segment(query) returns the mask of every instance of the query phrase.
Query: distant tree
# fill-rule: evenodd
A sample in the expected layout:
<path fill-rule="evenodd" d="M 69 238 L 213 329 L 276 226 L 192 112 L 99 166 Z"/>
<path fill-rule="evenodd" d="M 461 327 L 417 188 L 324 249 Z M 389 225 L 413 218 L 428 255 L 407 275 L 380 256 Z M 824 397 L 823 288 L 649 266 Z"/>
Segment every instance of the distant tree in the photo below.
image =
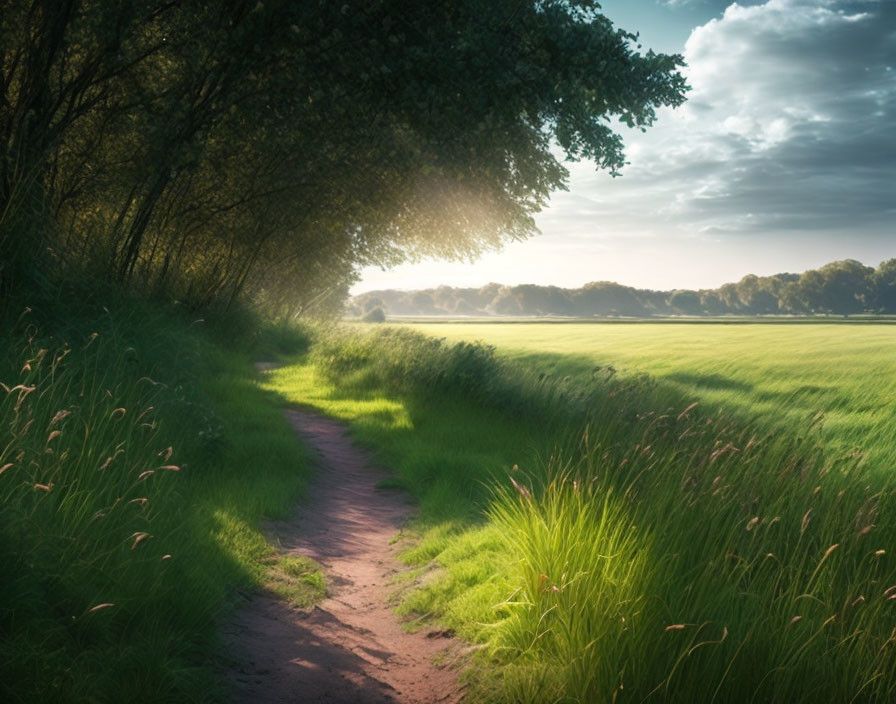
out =
<path fill-rule="evenodd" d="M 739 308 L 744 312 L 750 314 L 758 314 L 773 313 L 778 311 L 778 299 L 775 289 L 781 283 L 771 277 L 761 278 L 751 274 L 744 277 L 736 284 L 737 296 L 740 303 Z"/>
<path fill-rule="evenodd" d="M 617 283 L 604 281 L 586 283 L 581 289 L 571 292 L 570 296 L 573 302 L 576 314 L 585 316 L 604 315 L 637 316 L 646 314 L 645 308 L 639 299 L 635 289 Z"/>
<path fill-rule="evenodd" d="M 793 301 L 796 305 L 796 309 L 806 313 L 819 312 L 827 312 L 823 298 L 823 292 L 825 283 L 823 275 L 817 270 L 806 270 L 795 284 L 794 297 Z"/>
<path fill-rule="evenodd" d="M 492 303 L 503 287 L 499 284 L 495 283 L 490 283 L 478 289 L 475 296 L 469 300 L 478 308 L 485 309 Z"/>
<path fill-rule="evenodd" d="M 793 314 L 803 314 L 811 312 L 805 297 L 798 281 L 789 281 L 782 285 L 779 293 L 778 302 L 779 312 Z"/>
<path fill-rule="evenodd" d="M 839 314 L 853 314 L 862 312 L 870 302 L 872 291 L 872 277 L 875 270 L 854 260 L 845 260 L 829 263 L 818 270 L 821 277 L 820 305 L 822 309 L 828 312 Z"/>
<path fill-rule="evenodd" d="M 384 323 L 386 320 L 386 316 L 382 307 L 377 307 L 370 310 L 363 315 L 361 319 L 362 321 L 370 323 Z"/>
<path fill-rule="evenodd" d="M 881 263 L 872 276 L 873 298 L 873 306 L 880 311 L 887 313 L 896 313 L 896 259 L 891 259 Z"/>
<path fill-rule="evenodd" d="M 718 292 L 714 290 L 703 290 L 699 292 L 700 299 L 699 304 L 702 311 L 708 315 L 713 316 L 723 315 L 727 312 L 727 308 L 721 298 Z"/>
<path fill-rule="evenodd" d="M 701 305 L 701 298 L 697 291 L 689 290 L 675 290 L 671 295 L 669 299 L 669 304 L 678 311 L 686 315 L 701 315 L 703 311 Z"/>
<path fill-rule="evenodd" d="M 571 315 L 573 306 L 565 291 L 555 286 L 541 286 L 528 284 L 513 287 L 512 292 L 518 303 L 523 315 Z"/>
<path fill-rule="evenodd" d="M 384 306 L 384 303 L 381 297 L 375 296 L 366 299 L 363 304 L 365 313 L 368 313 L 378 308 L 383 310 Z"/>
<path fill-rule="evenodd" d="M 439 310 L 435 304 L 432 296 L 428 293 L 422 291 L 412 294 L 410 303 L 415 314 L 428 315 L 438 314 Z M 443 309 L 441 312 L 444 313 Z"/>
<path fill-rule="evenodd" d="M 650 315 L 667 315 L 675 312 L 669 305 L 669 298 L 672 292 L 666 291 L 636 290 L 634 294 L 643 307 L 646 313 Z"/>
<path fill-rule="evenodd" d="M 522 285 L 511 287 L 490 284 L 479 289 L 442 287 L 418 292 L 385 291 L 373 292 L 356 297 L 353 304 L 363 306 L 384 305 L 394 312 L 404 306 L 418 313 L 426 312 L 437 295 L 435 315 L 450 311 L 468 314 L 484 312 L 501 315 L 613 315 L 636 316 L 680 314 L 694 315 L 757 314 L 787 313 L 792 314 L 831 313 L 849 314 L 865 310 L 896 311 L 896 258 L 882 263 L 876 271 L 853 260 L 833 262 L 817 270 L 809 270 L 801 274 L 786 273 L 763 277 L 748 275 L 736 283 L 725 284 L 718 289 L 661 291 L 642 290 L 607 281 L 591 282 L 578 289 L 565 289 L 552 286 Z M 409 304 L 412 298 L 417 304 L 416 309 Z"/>
<path fill-rule="evenodd" d="M 458 299 L 453 308 L 453 312 L 458 315 L 467 315 L 471 316 L 476 315 L 482 315 L 483 311 L 479 310 L 464 299 Z"/>
<path fill-rule="evenodd" d="M 449 286 L 444 285 L 432 290 L 428 291 L 433 301 L 435 307 L 444 311 L 451 311 L 456 303 L 458 296 L 463 295 L 461 289 L 454 288 Z"/>
<path fill-rule="evenodd" d="M 516 316 L 525 314 L 515 293 L 509 288 L 504 287 L 500 290 L 489 306 L 489 311 L 498 315 L 509 315 Z"/>

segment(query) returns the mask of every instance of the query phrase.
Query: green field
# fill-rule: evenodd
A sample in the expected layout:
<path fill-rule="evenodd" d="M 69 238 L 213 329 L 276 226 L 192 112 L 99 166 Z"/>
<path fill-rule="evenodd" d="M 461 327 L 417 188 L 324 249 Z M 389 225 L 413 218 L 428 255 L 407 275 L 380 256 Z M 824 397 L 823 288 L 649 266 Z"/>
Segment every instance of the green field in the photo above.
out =
<path fill-rule="evenodd" d="M 478 340 L 495 346 L 499 355 L 549 373 L 591 379 L 596 366 L 612 365 L 621 375 L 646 372 L 663 384 L 708 408 L 721 408 L 784 427 L 803 426 L 808 418 L 823 413 L 821 435 L 832 452 L 863 452 L 867 466 L 887 472 L 896 466 L 896 326 L 886 323 L 873 324 L 823 323 L 726 324 L 665 322 L 661 323 L 486 323 L 414 324 L 413 329 L 450 340 Z"/>
<path fill-rule="evenodd" d="M 0 456 L 0 549 L 13 578 L 0 581 L 5 633 L 0 691 L 36 701 L 110 700 L 213 701 L 227 696 L 218 678 L 216 626 L 245 590 L 265 586 L 294 603 L 309 605 L 324 594 L 324 579 L 314 571 L 313 589 L 296 590 L 290 577 L 317 567 L 284 559 L 262 538 L 262 519 L 285 515 L 303 493 L 309 457 L 279 411 L 298 404 L 347 421 L 354 437 L 394 473 L 388 485 L 408 490 L 420 507 L 418 519 L 397 535 L 408 570 L 396 575 L 394 605 L 409 628 L 450 628 L 471 647 L 462 664 L 469 701 L 507 704 L 557 702 L 887 702 L 896 700 L 896 478 L 893 474 L 894 328 L 886 324 L 449 324 L 247 328 L 235 318 L 206 331 L 175 309 L 153 315 L 135 301 L 99 316 L 27 316 L 6 333 L 7 348 L 20 350 L 0 368 L 9 391 L 0 404 L 10 441 Z M 284 359 L 288 364 L 258 379 L 249 362 L 260 357 Z M 242 339 L 240 350 L 222 345 L 222 339 Z"/>
<path fill-rule="evenodd" d="M 413 624 L 437 621 L 481 646 L 466 674 L 472 702 L 702 701 L 741 702 L 892 701 L 896 694 L 896 563 L 890 553 L 895 535 L 893 475 L 883 470 L 891 456 L 892 356 L 895 328 L 880 325 L 541 324 L 355 325 L 318 334 L 310 356 L 271 375 L 268 387 L 289 400 L 347 420 L 357 440 L 371 448 L 421 504 L 420 518 L 407 535 L 398 611 Z M 468 343 L 479 338 L 498 348 Z M 818 411 L 828 419 L 819 432 Z"/>

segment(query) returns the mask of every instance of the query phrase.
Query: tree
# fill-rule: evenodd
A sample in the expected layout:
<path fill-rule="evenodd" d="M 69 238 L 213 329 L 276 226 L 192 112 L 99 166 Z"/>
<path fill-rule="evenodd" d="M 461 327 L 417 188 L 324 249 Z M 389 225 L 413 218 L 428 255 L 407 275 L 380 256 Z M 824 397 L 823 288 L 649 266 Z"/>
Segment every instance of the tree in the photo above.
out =
<path fill-rule="evenodd" d="M 742 303 L 739 295 L 738 284 L 732 283 L 726 283 L 718 289 L 719 299 L 726 308 L 726 312 L 733 313 L 739 312 L 742 306 Z"/>
<path fill-rule="evenodd" d="M 700 301 L 699 302 L 701 310 L 708 315 L 713 316 L 722 315 L 728 312 L 718 292 L 714 290 L 704 290 L 699 292 Z"/>
<path fill-rule="evenodd" d="M 504 315 L 513 316 L 526 314 L 520 305 L 518 298 L 511 289 L 505 287 L 500 290 L 491 303 L 488 308 L 489 312 L 499 315 Z"/>
<path fill-rule="evenodd" d="M 846 315 L 862 312 L 871 298 L 873 269 L 862 264 L 855 260 L 844 260 L 830 263 L 822 267 L 818 272 L 821 278 L 820 303 L 822 309 L 828 312 Z"/>
<path fill-rule="evenodd" d="M 556 286 L 540 286 L 528 284 L 513 287 L 512 292 L 516 299 L 523 315 L 570 315 L 572 311 L 572 304 L 564 291 Z"/>
<path fill-rule="evenodd" d="M 669 304 L 681 313 L 688 315 L 702 315 L 701 298 L 698 292 L 690 290 L 675 290 L 669 298 Z"/>
<path fill-rule="evenodd" d="M 785 283 L 780 290 L 778 302 L 779 311 L 783 313 L 800 314 L 811 312 L 811 308 L 808 307 L 808 302 L 798 281 L 791 281 Z"/>
<path fill-rule="evenodd" d="M 363 322 L 374 323 L 384 323 L 386 320 L 386 315 L 382 307 L 376 307 L 364 314 L 361 319 Z"/>
<path fill-rule="evenodd" d="M 370 312 L 377 308 L 383 308 L 385 304 L 380 296 L 373 296 L 366 299 L 363 306 L 365 312 Z"/>
<path fill-rule="evenodd" d="M 458 299 L 453 307 L 453 313 L 458 315 L 469 316 L 483 315 L 483 311 L 476 308 L 464 299 Z"/>
<path fill-rule="evenodd" d="M 430 294 L 421 291 L 413 294 L 411 297 L 411 305 L 416 313 L 426 315 L 436 314 L 440 312 Z"/>
<path fill-rule="evenodd" d="M 891 259 L 881 263 L 872 276 L 873 295 L 874 307 L 882 312 L 889 313 L 896 313 L 896 259 Z"/>
<path fill-rule="evenodd" d="M 575 312 L 579 315 L 591 316 L 596 315 L 611 315 L 634 316 L 645 315 L 645 310 L 634 289 L 613 282 L 601 281 L 587 284 L 571 295 L 574 305 Z"/>
<path fill-rule="evenodd" d="M 589 158 L 615 174 L 625 163 L 621 139 L 613 122 L 644 128 L 653 123 L 657 106 L 681 104 L 686 89 L 679 57 L 639 52 L 635 36 L 615 28 L 591 0 L 450 0 L 444 3 L 352 0 L 340 3 L 238 0 L 232 3 L 166 2 L 105 3 L 98 0 L 3 0 L 0 10 L 0 124 L 0 262 L 42 248 L 22 235 L 15 216 L 43 207 L 57 260 L 87 266 L 109 279 L 196 306 L 229 305 L 242 296 L 285 314 L 310 309 L 347 291 L 360 264 L 390 265 L 423 255 L 465 260 L 535 232 L 533 216 L 569 176 L 554 147 L 571 159 Z"/>
<path fill-rule="evenodd" d="M 761 278 L 751 274 L 744 277 L 736 284 L 738 298 L 740 302 L 740 308 L 747 314 L 759 314 L 774 313 L 778 311 L 777 289 L 779 282 L 772 277 L 765 277 Z"/>

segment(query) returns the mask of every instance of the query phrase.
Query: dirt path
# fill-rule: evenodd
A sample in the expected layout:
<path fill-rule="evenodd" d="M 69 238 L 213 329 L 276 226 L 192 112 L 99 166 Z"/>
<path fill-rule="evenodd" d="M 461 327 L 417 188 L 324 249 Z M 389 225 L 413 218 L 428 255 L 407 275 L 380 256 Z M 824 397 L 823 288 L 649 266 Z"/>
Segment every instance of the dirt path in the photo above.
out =
<path fill-rule="evenodd" d="M 295 429 L 320 455 L 318 477 L 294 520 L 272 525 L 283 552 L 306 555 L 325 565 L 328 581 L 328 597 L 309 613 L 300 612 L 270 595 L 256 594 L 225 630 L 225 637 L 241 668 L 230 673 L 234 701 L 260 704 L 303 701 L 324 704 L 358 704 L 389 703 L 414 704 L 453 703 L 460 699 L 454 669 L 434 666 L 433 659 L 456 650 L 454 642 L 436 633 L 407 634 L 387 604 L 391 577 L 400 568 L 395 558 L 397 547 L 389 544 L 413 510 L 403 494 L 375 488 L 386 475 L 370 465 L 366 454 L 353 445 L 339 422 L 303 411 L 289 410 L 287 414 Z"/>

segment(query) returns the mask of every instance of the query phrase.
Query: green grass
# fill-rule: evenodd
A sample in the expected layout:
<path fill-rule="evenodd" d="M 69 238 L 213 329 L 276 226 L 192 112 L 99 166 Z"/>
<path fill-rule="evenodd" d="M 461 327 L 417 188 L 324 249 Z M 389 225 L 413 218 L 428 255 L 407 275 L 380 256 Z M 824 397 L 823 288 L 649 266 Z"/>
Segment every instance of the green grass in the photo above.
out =
<path fill-rule="evenodd" d="M 482 348 L 441 343 L 406 332 L 360 326 L 320 338 L 309 360 L 270 374 L 269 387 L 293 400 L 346 419 L 360 442 L 375 448 L 422 504 L 416 539 L 409 540 L 403 557 L 414 569 L 402 578 L 398 611 L 416 623 L 435 619 L 482 646 L 467 674 L 473 702 L 697 701 L 740 702 L 891 701 L 896 695 L 896 589 L 894 479 L 874 464 L 843 452 L 810 418 L 811 407 L 792 411 L 782 403 L 775 419 L 754 416 L 755 406 L 703 396 L 698 384 L 657 382 L 632 373 L 631 355 L 622 374 L 592 373 L 596 359 L 581 354 L 564 361 L 562 350 L 514 353 L 516 361 L 501 361 Z M 863 343 L 852 340 L 852 377 L 872 378 L 860 360 L 886 369 L 872 329 Z M 690 353 L 665 335 L 684 335 L 687 326 L 659 330 L 654 355 L 686 363 Z M 770 334 L 756 328 L 752 351 L 769 365 L 787 366 L 786 354 L 774 355 Z M 729 333 L 727 328 L 703 349 L 702 374 L 721 373 L 711 360 Z M 795 353 L 812 347 L 822 329 L 812 326 L 805 341 L 784 340 Z M 830 384 L 837 374 L 816 360 L 817 379 L 798 369 L 816 385 Z M 765 375 L 756 370 L 751 392 L 761 393 Z M 541 376 L 548 367 L 570 379 Z"/>
<path fill-rule="evenodd" d="M 218 701 L 226 695 L 214 673 L 221 656 L 216 633 L 220 617 L 239 599 L 238 590 L 259 588 L 271 579 L 273 552 L 258 529 L 262 517 L 283 517 L 300 495 L 308 472 L 305 452 L 279 411 L 279 399 L 259 387 L 249 355 L 260 346 L 281 350 L 289 340 L 276 329 L 238 348 L 220 343 L 235 332 L 222 320 L 215 329 L 182 313 L 114 296 L 105 300 L 74 292 L 69 298 L 34 304 L 34 311 L 5 311 L 0 379 L 10 391 L 0 391 L 0 564 L 0 699 L 13 702 L 132 701 Z"/>
<path fill-rule="evenodd" d="M 326 582 L 322 566 L 310 558 L 298 555 L 284 555 L 271 559 L 265 586 L 271 591 L 297 608 L 306 609 L 314 605 L 326 596 Z"/>
<path fill-rule="evenodd" d="M 60 302 L 4 313 L 0 411 L 4 438 L 0 454 L 0 695 L 10 701 L 215 701 L 225 695 L 213 671 L 221 663 L 215 628 L 242 590 L 268 588 L 303 608 L 325 595 L 326 585 L 318 565 L 274 552 L 258 529 L 264 519 L 284 517 L 302 493 L 309 462 L 279 409 L 285 402 L 308 405 L 347 421 L 354 433 L 419 501 L 421 514 L 412 529 L 396 536 L 410 569 L 396 578 L 396 607 L 411 627 L 438 621 L 479 646 L 465 675 L 476 702 L 710 701 L 733 702 L 892 701 L 896 696 L 896 529 L 892 448 L 892 334 L 887 326 L 539 325 L 425 326 L 431 334 L 493 338 L 500 354 L 474 344 L 449 344 L 402 329 L 374 325 L 319 332 L 310 356 L 258 378 L 249 361 L 302 348 L 302 334 L 287 327 L 259 330 L 237 317 L 199 323 L 184 313 L 97 294 L 73 307 Z"/>
<path fill-rule="evenodd" d="M 786 428 L 803 424 L 807 418 L 822 412 L 822 437 L 829 448 L 843 453 L 860 452 L 873 469 L 889 472 L 896 468 L 896 361 L 896 326 L 888 324 L 775 323 L 771 324 L 643 323 L 550 324 L 541 323 L 417 324 L 412 329 L 452 341 L 479 341 L 495 346 L 501 358 L 518 361 L 531 368 L 560 376 L 570 375 L 586 382 L 592 378 L 595 366 L 612 367 L 620 374 L 648 373 L 662 385 L 713 410 L 721 408 Z"/>

